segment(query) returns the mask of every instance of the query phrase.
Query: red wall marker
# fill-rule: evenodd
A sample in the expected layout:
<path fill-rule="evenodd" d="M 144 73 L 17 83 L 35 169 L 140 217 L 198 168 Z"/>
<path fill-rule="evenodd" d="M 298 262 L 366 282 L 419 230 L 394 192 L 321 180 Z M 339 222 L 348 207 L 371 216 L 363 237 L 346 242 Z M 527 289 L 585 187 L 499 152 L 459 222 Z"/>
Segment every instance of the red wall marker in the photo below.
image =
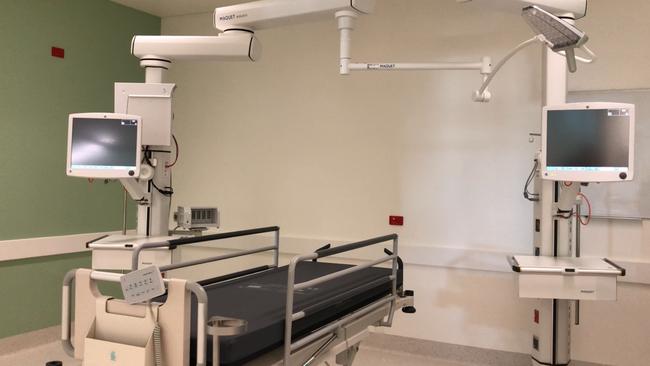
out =
<path fill-rule="evenodd" d="M 403 226 L 404 224 L 404 217 L 402 216 L 389 216 L 389 225 L 396 226 Z"/>
<path fill-rule="evenodd" d="M 52 57 L 61 58 L 61 59 L 65 58 L 65 50 L 62 48 L 56 47 L 52 47 L 51 50 L 51 55 Z"/>

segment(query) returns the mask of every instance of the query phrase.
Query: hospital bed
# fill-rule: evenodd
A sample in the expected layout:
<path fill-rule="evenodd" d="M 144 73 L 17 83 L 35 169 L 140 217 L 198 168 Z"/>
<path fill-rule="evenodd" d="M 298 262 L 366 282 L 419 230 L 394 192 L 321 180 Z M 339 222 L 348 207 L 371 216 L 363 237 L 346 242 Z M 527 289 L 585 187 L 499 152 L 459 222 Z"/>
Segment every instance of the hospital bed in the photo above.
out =
<path fill-rule="evenodd" d="M 144 244 L 133 249 L 133 261 L 137 266 L 139 254 L 146 249 L 165 247 L 171 250 L 184 245 L 269 233 L 275 233 L 275 245 L 159 267 L 162 272 L 272 251 L 274 264 L 249 269 L 198 282 L 174 278 L 165 278 L 166 294 L 146 304 L 130 305 L 123 300 L 111 298 L 100 293 L 97 282 L 119 282 L 122 274 L 81 269 L 69 271 L 64 280 L 62 302 L 62 342 L 66 352 L 77 359 L 84 359 L 84 365 L 142 366 L 157 365 L 158 360 L 167 366 L 200 365 L 318 365 L 326 361 L 330 364 L 352 365 L 360 343 L 368 336 L 370 326 L 391 326 L 395 311 L 414 312 L 413 291 L 403 291 L 403 265 L 398 256 L 398 235 L 392 234 L 336 247 L 326 246 L 312 253 L 294 257 L 287 266 L 278 266 L 279 250 L 279 227 L 269 227 Z M 321 262 L 325 258 L 363 248 L 376 249 L 380 257 L 357 265 Z M 74 304 L 74 327 L 71 323 L 71 304 Z M 380 245 L 388 243 L 393 247 L 381 250 Z M 385 263 L 390 263 L 391 267 L 381 267 Z"/>

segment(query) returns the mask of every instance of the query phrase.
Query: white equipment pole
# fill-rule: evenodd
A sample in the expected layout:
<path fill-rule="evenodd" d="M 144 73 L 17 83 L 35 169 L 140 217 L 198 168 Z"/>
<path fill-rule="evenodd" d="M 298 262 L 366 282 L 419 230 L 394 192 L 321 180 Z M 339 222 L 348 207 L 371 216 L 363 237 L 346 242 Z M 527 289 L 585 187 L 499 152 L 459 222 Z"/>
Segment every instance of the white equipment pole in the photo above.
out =
<path fill-rule="evenodd" d="M 568 300 L 537 300 L 534 308 L 532 361 L 533 366 L 552 365 L 567 365 L 570 361 L 570 313 Z M 539 229 L 536 255 L 561 257 L 570 256 L 569 227 L 568 220 L 559 220 L 555 217 L 556 205 L 559 199 L 559 183 L 543 179 L 537 179 L 539 198 L 535 209 L 536 217 L 539 221 Z M 544 47 L 544 106 L 566 103 L 567 85 L 567 63 L 564 57 Z"/>

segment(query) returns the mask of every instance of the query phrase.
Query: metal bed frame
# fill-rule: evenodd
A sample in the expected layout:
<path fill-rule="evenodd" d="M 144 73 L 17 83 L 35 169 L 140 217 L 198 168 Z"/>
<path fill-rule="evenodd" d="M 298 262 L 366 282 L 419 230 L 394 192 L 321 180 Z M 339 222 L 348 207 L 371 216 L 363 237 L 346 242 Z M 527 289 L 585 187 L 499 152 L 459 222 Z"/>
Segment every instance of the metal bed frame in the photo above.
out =
<path fill-rule="evenodd" d="M 368 325 L 391 326 L 396 309 L 413 306 L 413 296 L 398 293 L 397 282 L 398 260 L 398 234 L 392 234 L 331 248 L 322 248 L 313 253 L 297 256 L 292 259 L 288 267 L 284 342 L 281 364 L 285 366 L 302 365 L 313 365 L 315 361 L 322 359 L 340 336 L 339 331 L 345 327 L 377 314 L 381 315 L 381 320 Z M 392 282 L 391 294 L 349 314 L 297 340 L 292 339 L 293 322 L 305 318 L 311 309 L 302 309 L 294 313 L 294 298 L 295 292 L 311 287 L 384 263 L 392 260 L 392 273 L 385 278 Z M 253 269 L 252 273 L 278 267 L 279 261 L 279 246 L 280 228 L 275 226 L 195 237 L 174 239 L 161 242 L 141 244 L 133 247 L 132 260 L 132 268 L 137 270 L 140 254 L 143 250 L 157 248 L 175 249 L 180 246 L 274 232 L 274 245 L 234 253 L 167 265 L 159 267 L 162 272 L 270 251 L 274 252 L 272 265 Z M 392 241 L 392 252 L 385 250 L 386 255 L 381 258 L 300 283 L 295 282 L 297 266 L 300 262 L 320 259 Z M 197 298 L 197 339 L 196 354 L 197 366 L 206 366 L 208 310 L 208 297 L 204 288 L 195 282 L 186 281 L 186 289 Z M 71 270 L 64 278 L 62 294 L 62 340 L 64 351 L 74 357 L 74 346 L 70 338 L 71 320 L 70 313 L 70 289 L 78 270 Z M 120 282 L 121 274 L 96 271 L 91 271 L 90 278 L 95 281 Z M 351 365 L 360 341 L 348 346 L 346 354 L 341 358 L 347 358 L 344 364 Z M 213 365 L 219 365 L 219 356 L 218 347 L 213 348 Z M 218 346 L 218 336 L 213 334 L 214 344 Z M 301 357 L 304 361 L 306 351 L 308 356 L 307 362 L 295 359 Z M 169 283 L 172 279 L 164 279 L 165 283 Z"/>

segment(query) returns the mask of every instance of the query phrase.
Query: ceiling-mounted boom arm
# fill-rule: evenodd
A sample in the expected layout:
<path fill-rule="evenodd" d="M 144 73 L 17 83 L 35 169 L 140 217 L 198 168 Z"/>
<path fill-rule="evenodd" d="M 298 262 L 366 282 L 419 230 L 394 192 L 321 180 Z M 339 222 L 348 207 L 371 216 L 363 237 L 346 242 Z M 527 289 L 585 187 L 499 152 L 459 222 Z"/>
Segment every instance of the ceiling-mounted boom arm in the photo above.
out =
<path fill-rule="evenodd" d="M 316 21 L 323 19 L 331 19 L 337 11 L 351 11 L 358 14 L 369 14 L 374 11 L 375 0 L 262 0 L 229 6 L 216 8 L 214 14 L 214 25 L 216 29 L 224 32 L 244 29 L 253 31 L 277 26 Z"/>
<path fill-rule="evenodd" d="M 261 45 L 254 34 L 254 30 L 295 23 L 318 20 L 322 18 L 333 17 L 336 11 L 346 10 L 361 14 L 367 14 L 374 10 L 375 0 L 262 0 L 218 8 L 214 11 L 214 26 L 223 32 L 216 36 L 135 36 L 132 42 L 132 54 L 140 59 L 143 66 L 165 68 L 174 60 L 209 61 L 257 61 L 261 56 Z"/>
<path fill-rule="evenodd" d="M 140 65 L 146 69 L 148 82 L 162 82 L 162 72 L 168 69 L 173 61 L 246 61 L 253 62 L 258 60 L 261 56 L 262 49 L 260 43 L 252 33 L 239 31 L 224 33 L 217 36 L 135 36 L 132 41 L 131 50 L 132 54 L 140 59 Z"/>
<path fill-rule="evenodd" d="M 251 32 L 229 32 L 214 36 L 135 36 L 132 41 L 132 54 L 140 59 L 155 58 L 169 60 L 181 60 L 200 61 L 204 60 L 225 61 L 255 61 L 260 57 L 261 47 L 258 41 Z"/>

